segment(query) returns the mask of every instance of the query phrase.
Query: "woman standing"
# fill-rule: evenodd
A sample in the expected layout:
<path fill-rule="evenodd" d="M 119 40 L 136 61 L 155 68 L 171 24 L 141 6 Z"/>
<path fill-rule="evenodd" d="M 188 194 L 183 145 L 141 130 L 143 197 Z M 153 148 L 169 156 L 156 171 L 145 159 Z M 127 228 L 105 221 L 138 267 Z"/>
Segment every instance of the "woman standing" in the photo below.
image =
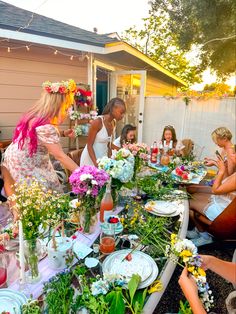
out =
<path fill-rule="evenodd" d="M 65 168 L 71 171 L 75 170 L 79 166 L 64 153 L 60 141 L 60 134 L 58 127 L 65 119 L 69 108 L 73 103 L 74 92 L 76 88 L 76 83 L 72 80 L 53 83 L 48 81 L 43 84 L 43 91 L 41 97 L 29 111 L 25 113 L 19 122 L 15 130 L 12 143 L 5 152 L 2 167 L 5 174 L 4 182 L 10 182 L 12 177 L 14 182 L 18 182 L 22 180 L 26 180 L 30 183 L 34 179 L 39 180 L 49 189 L 55 190 L 59 192 L 63 192 L 61 184 L 60 184 L 56 173 L 49 158 L 49 154 L 52 154 L 56 159 L 60 161 Z M 8 193 L 8 197 L 11 193 L 11 189 L 7 185 L 5 189 Z"/>
<path fill-rule="evenodd" d="M 111 155 L 112 141 L 113 136 L 115 129 L 115 122 L 122 119 L 126 111 L 125 102 L 120 98 L 112 98 L 109 102 L 105 107 L 102 115 L 92 122 L 89 130 L 87 144 L 84 149 L 82 153 L 80 162 L 80 166 L 87 165 L 93 165 L 97 167 L 97 159 L 102 157 Z"/>

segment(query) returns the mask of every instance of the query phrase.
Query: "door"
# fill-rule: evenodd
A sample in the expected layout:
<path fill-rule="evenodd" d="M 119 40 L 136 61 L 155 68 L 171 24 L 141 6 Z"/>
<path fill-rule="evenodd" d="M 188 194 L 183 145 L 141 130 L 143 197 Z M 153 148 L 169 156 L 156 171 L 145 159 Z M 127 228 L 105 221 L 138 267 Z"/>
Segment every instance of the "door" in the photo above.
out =
<path fill-rule="evenodd" d="M 137 126 L 137 141 L 142 143 L 143 123 L 143 118 L 145 97 L 146 79 L 146 71 L 116 71 L 110 73 L 110 98 L 116 97 L 120 97 L 125 101 L 127 110 L 125 116 L 122 121 L 117 124 L 117 134 L 120 135 L 121 130 L 125 124 L 131 124 Z"/>

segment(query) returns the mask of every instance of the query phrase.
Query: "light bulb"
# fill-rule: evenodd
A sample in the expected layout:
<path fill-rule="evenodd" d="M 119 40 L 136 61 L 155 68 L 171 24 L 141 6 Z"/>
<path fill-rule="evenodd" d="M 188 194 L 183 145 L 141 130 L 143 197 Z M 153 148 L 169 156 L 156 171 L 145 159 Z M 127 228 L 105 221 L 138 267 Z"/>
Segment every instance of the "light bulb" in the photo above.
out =
<path fill-rule="evenodd" d="M 31 50 L 30 49 L 29 46 L 26 46 L 27 51 Z"/>
<path fill-rule="evenodd" d="M 56 56 L 58 54 L 58 50 L 55 50 L 54 53 Z"/>
<path fill-rule="evenodd" d="M 9 52 L 11 52 L 11 50 L 9 46 L 7 50 Z"/>
<path fill-rule="evenodd" d="M 73 60 L 73 54 L 70 58 L 70 60 Z"/>

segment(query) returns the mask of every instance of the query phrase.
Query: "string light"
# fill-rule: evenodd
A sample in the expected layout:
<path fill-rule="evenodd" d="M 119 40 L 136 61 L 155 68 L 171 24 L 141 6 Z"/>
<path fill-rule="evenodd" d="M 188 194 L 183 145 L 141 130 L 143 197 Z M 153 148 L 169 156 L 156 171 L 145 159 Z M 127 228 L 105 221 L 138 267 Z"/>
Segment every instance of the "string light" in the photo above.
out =
<path fill-rule="evenodd" d="M 26 50 L 29 51 L 30 50 L 29 46 L 26 46 Z"/>
<path fill-rule="evenodd" d="M 58 54 L 58 50 L 55 50 L 54 53 L 56 56 Z"/>
<path fill-rule="evenodd" d="M 70 60 L 73 60 L 73 55 L 71 55 Z"/>
<path fill-rule="evenodd" d="M 11 52 L 11 48 L 9 46 L 7 49 L 8 52 Z"/>

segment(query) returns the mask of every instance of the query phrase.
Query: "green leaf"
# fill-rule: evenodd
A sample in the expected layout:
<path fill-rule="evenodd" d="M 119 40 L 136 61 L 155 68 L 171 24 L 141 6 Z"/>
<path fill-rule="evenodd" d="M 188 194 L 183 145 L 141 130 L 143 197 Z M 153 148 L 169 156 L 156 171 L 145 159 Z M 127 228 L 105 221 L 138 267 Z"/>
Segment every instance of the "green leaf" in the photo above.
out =
<path fill-rule="evenodd" d="M 132 306 L 133 298 L 134 296 L 139 284 L 141 281 L 141 277 L 137 274 L 133 274 L 130 281 L 129 280 L 128 287 L 129 294 L 130 296 L 131 304 Z"/>
<path fill-rule="evenodd" d="M 110 292 L 106 295 L 105 301 L 109 303 L 109 314 L 125 314 L 125 305 L 123 297 L 122 292 L 121 290 L 114 290 Z"/>
<path fill-rule="evenodd" d="M 133 299 L 134 306 L 134 310 L 137 314 L 141 313 L 145 302 L 147 292 L 147 288 L 143 290 L 144 291 L 140 290 L 136 291 L 136 292 Z"/>

